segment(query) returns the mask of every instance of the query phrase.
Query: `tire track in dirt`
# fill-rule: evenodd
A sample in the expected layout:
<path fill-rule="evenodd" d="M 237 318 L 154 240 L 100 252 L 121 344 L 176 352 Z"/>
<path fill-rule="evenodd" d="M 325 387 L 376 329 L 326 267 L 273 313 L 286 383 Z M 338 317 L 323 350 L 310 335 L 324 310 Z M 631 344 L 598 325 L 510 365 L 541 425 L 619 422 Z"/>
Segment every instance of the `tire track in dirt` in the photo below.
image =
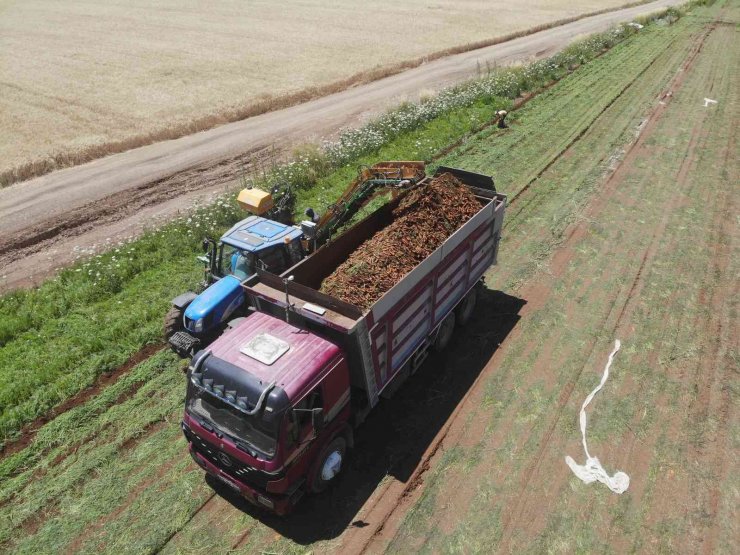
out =
<path fill-rule="evenodd" d="M 235 508 L 214 489 L 204 502 L 187 520 L 179 529 L 175 531 L 158 546 L 155 552 L 159 553 L 172 551 L 179 552 L 185 548 L 177 544 L 186 534 L 193 523 L 198 522 L 200 528 L 217 528 L 221 531 L 221 535 L 231 535 L 235 536 L 229 544 L 229 552 L 234 552 L 247 542 L 251 534 L 259 524 L 259 520 L 253 519 L 248 523 L 243 531 L 235 535 L 233 532 L 222 526 L 233 512 Z M 183 539 L 184 545 L 187 546 L 187 539 Z"/>
<path fill-rule="evenodd" d="M 685 156 L 677 175 L 676 194 L 671 197 L 671 202 L 667 207 L 653 236 L 650 244 L 644 255 L 631 289 L 626 299 L 638 299 L 645 284 L 643 277 L 650 265 L 649 261 L 654 259 L 660 243 L 660 238 L 665 236 L 668 222 L 668 216 L 688 199 L 689 184 L 687 180 L 687 176 L 690 168 L 696 160 L 696 153 L 700 146 L 700 139 L 703 133 L 702 127 L 703 118 L 694 127 Z M 636 303 L 625 303 L 618 317 L 618 321 L 629 322 Z M 626 460 L 630 458 L 624 456 L 625 452 L 631 453 L 634 447 L 636 436 L 633 434 L 619 445 L 628 445 L 627 449 L 621 449 L 618 453 L 622 455 L 621 459 Z M 569 476 L 568 472 L 563 468 L 558 470 L 558 478 L 565 478 Z M 527 522 L 527 519 L 520 518 L 516 520 Z M 637 496 L 633 490 L 632 497 Z M 557 484 L 553 489 L 557 491 Z M 552 475 L 549 480 L 552 484 Z M 709 33 L 714 29 L 710 28 Z"/>
<path fill-rule="evenodd" d="M 472 386 L 435 440 L 409 482 L 399 493 L 394 494 L 397 498 L 393 504 L 381 518 L 371 534 L 362 529 L 361 534 L 364 538 L 358 543 L 351 536 L 344 539 L 342 550 L 352 552 L 367 552 L 374 543 L 387 535 L 386 523 L 400 513 L 404 513 L 418 497 L 418 490 L 423 488 L 424 476 L 431 466 L 431 462 L 442 447 L 453 423 L 462 415 L 472 393 L 480 387 L 481 378 L 488 374 L 489 367 L 504 350 L 500 349 Z M 636 158 L 638 150 L 648 138 L 665 109 L 667 102 L 657 106 L 649 115 L 640 135 L 630 147 L 626 155 L 605 186 L 602 194 L 598 196 L 592 209 L 597 212 L 586 217 L 591 217 L 604 207 L 608 197 L 616 191 L 618 182 L 625 168 Z M 676 90 L 680 85 L 686 72 L 694 62 L 711 30 L 710 28 L 698 38 L 687 59 L 669 85 L 669 92 Z M 555 419 L 545 435 L 539 452 L 544 451 L 575 386 L 577 377 L 566 386 L 561 394 Z M 656 240 L 653 240 L 642 258 L 642 262 L 630 287 L 630 291 L 635 294 L 641 281 L 642 271 L 649 259 L 649 253 L 654 252 Z M 580 224 L 573 227 L 566 236 L 565 245 L 578 241 L 586 232 L 586 226 Z M 529 301 L 522 314 L 522 318 L 543 304 L 548 292 L 542 296 L 538 294 L 535 301 Z M 499 548 L 505 551 L 511 530 L 511 524 L 517 520 L 512 517 L 504 531 L 504 540 Z M 620 308 L 613 329 L 617 329 L 624 318 L 629 298 Z M 537 467 L 538 462 L 525 471 L 523 490 Z M 369 511 L 375 512 L 384 505 L 391 505 L 390 501 L 386 500 L 381 504 L 379 500 Z M 567 263 L 570 257 L 566 256 L 560 260 L 561 265 Z M 511 334 L 506 343 L 511 343 L 515 336 Z M 389 493 L 394 484 L 390 484 L 386 489 Z M 582 138 L 586 131 L 578 135 L 578 139 Z M 513 197 L 511 203 L 516 202 L 518 197 Z M 620 94 L 624 93 L 629 87 L 625 87 Z M 664 95 L 667 100 L 673 95 Z M 539 457 L 535 456 L 534 460 L 539 461 Z M 518 505 L 515 512 L 522 508 Z M 564 150 L 557 158 L 564 155 Z M 605 323 L 611 319 L 606 317 Z"/>
<path fill-rule="evenodd" d="M 654 239 L 646 252 L 647 256 L 643 258 L 643 262 L 638 270 L 638 273 L 631 289 L 630 295 L 635 295 L 639 292 L 637 287 L 643 284 L 642 276 L 644 275 L 647 264 L 645 261 L 653 258 L 654 254 L 652 256 L 650 252 L 655 252 L 655 246 L 658 242 Z M 533 521 L 537 514 L 533 515 L 529 512 L 525 518 L 519 518 L 518 521 L 524 525 L 530 527 L 538 525 Z M 554 255 L 554 262 L 557 266 L 561 266 L 562 257 L 561 259 L 558 254 L 567 254 L 567 252 L 562 250 Z M 622 310 L 617 318 L 618 321 L 628 321 L 625 317 L 629 315 L 629 311 Z M 681 199 L 676 199 L 674 205 L 675 206 L 681 205 L 682 201 L 686 199 L 687 195 L 682 195 Z M 629 441 L 621 444 L 629 443 L 634 444 L 636 437 L 633 433 L 629 439 Z M 665 226 L 664 224 L 662 234 L 659 229 L 656 236 L 665 235 Z M 553 274 L 556 279 L 562 274 L 558 271 L 554 271 Z M 445 499 L 451 492 L 445 492 Z M 567 478 L 568 475 L 566 471 L 563 476 Z M 576 294 L 575 297 L 580 298 L 580 294 Z M 502 513 L 506 514 L 509 512 L 505 510 Z M 540 459 L 541 457 L 536 456 L 535 459 Z M 608 320 L 614 319 L 611 316 Z M 625 304 L 623 308 L 628 307 Z M 485 474 L 487 471 L 481 471 Z M 678 190 L 682 190 L 680 186 Z M 536 372 L 531 373 L 536 374 Z"/>
<path fill-rule="evenodd" d="M 700 235 L 706 250 L 712 252 L 711 263 L 706 266 L 701 281 L 698 304 L 706 310 L 696 313 L 690 329 L 711 329 L 717 325 L 721 327 L 723 309 L 728 310 L 726 305 L 713 305 L 715 298 L 733 299 L 731 283 L 724 283 L 717 278 L 715 267 L 718 263 L 727 262 L 729 255 L 718 248 L 729 235 L 723 229 L 731 219 L 733 212 L 728 207 L 732 205 L 732 199 L 723 194 L 705 191 L 704 197 L 699 202 L 706 206 L 707 212 L 713 215 L 710 231 Z M 659 476 L 652 497 L 643 509 L 645 517 L 643 529 L 655 531 L 658 518 L 665 522 L 675 507 L 684 506 L 687 498 L 700 499 L 702 490 L 690 494 L 687 484 L 693 480 L 682 467 L 677 469 L 675 474 L 671 467 L 667 472 L 668 476 Z M 722 357 L 713 352 L 707 357 L 702 356 L 694 374 L 678 370 L 677 385 L 683 393 L 681 399 L 691 406 L 699 408 L 699 413 L 708 411 L 712 384 L 728 384 L 727 369 L 732 367 L 732 361 L 725 361 L 726 374 L 722 379 L 711 379 L 715 374 L 715 369 L 723 366 Z M 698 152 L 703 152 L 708 134 L 703 128 L 705 116 L 692 128 L 690 152 L 684 160 L 679 174 L 678 189 L 688 188 L 691 182 L 689 174 L 696 175 L 697 171 L 691 163 L 699 157 Z M 666 431 L 660 435 L 663 443 L 672 446 L 687 445 L 691 443 L 685 435 L 697 419 L 697 411 L 689 411 L 685 419 L 674 419 Z M 725 464 L 724 451 L 720 446 L 715 462 L 704 465 L 726 474 L 728 469 Z M 709 514 L 716 515 L 719 495 L 717 489 L 718 480 L 713 486 L 713 492 L 704 496 L 711 500 L 704 505 L 710 507 Z M 727 386 L 721 386 L 719 396 L 723 399 L 715 413 L 727 416 L 725 408 L 729 402 Z M 615 536 L 617 552 L 639 549 L 639 544 L 627 545 L 620 536 Z M 717 426 L 718 436 L 714 443 L 723 445 L 722 433 L 727 434 L 727 423 L 721 421 Z M 699 401 L 689 393 L 694 387 L 706 390 L 706 402 Z M 733 146 L 726 145 L 722 167 L 733 169 L 727 158 Z M 711 70 L 705 81 L 713 84 L 717 72 Z M 690 522 L 689 515 L 683 512 L 679 518 L 683 522 Z M 718 331 L 715 335 L 717 342 L 722 343 L 721 335 Z M 725 89 L 722 102 L 730 102 Z M 711 546 L 713 533 L 707 537 Z M 727 278 L 728 274 L 724 270 L 719 273 Z M 693 90 L 692 95 L 701 94 L 699 90 Z M 695 545 L 694 550 L 699 551 L 702 545 Z M 715 37 L 716 44 L 724 39 Z M 705 298 L 708 293 L 712 297 L 711 301 Z M 731 317 L 725 316 L 724 321 L 731 321 Z M 610 546 L 613 533 L 610 529 Z M 722 47 L 715 44 L 715 49 Z M 688 397 L 693 397 L 689 404 Z"/>
<path fill-rule="evenodd" d="M 732 315 L 738 294 L 737 273 L 730 268 L 737 231 L 731 223 L 736 212 L 736 198 L 726 192 L 720 195 L 707 191 L 705 202 L 714 206 L 711 232 L 703 236 L 706 251 L 713 253 L 705 273 L 707 277 L 701 288 L 699 302 L 705 311 L 697 316 L 697 329 L 710 330 L 708 343 L 703 346 L 693 374 L 683 373 L 681 381 L 684 396 L 690 397 L 687 413 L 680 426 L 672 426 L 668 437 L 672 443 L 686 446 L 682 453 L 693 469 L 711 469 L 718 478 L 708 485 L 706 471 L 697 471 L 681 480 L 686 483 L 686 497 L 694 501 L 682 511 L 680 519 L 687 524 L 683 545 L 692 544 L 693 552 L 712 552 L 719 538 L 717 514 L 721 495 L 720 486 L 729 472 L 727 439 L 732 411 L 731 385 L 734 362 L 726 347 L 738 336 L 736 323 Z M 724 147 L 724 167 L 730 170 L 729 182 L 737 182 L 737 167 L 728 160 L 735 147 L 737 128 L 734 127 Z M 680 498 L 671 484 L 663 483 L 663 506 L 678 507 Z M 696 150 L 702 150 L 708 135 L 694 129 L 693 133 L 701 140 Z M 710 94 L 715 83 L 717 71 L 711 71 Z M 723 102 L 731 104 L 730 96 L 723 90 Z M 732 36 L 724 37 L 723 43 L 732 42 Z M 688 178 L 684 177 L 683 182 L 688 184 Z"/>
<path fill-rule="evenodd" d="M 612 107 L 616 101 L 623 96 L 626 91 L 630 88 L 649 70 L 657 63 L 662 53 L 668 50 L 673 46 L 677 39 L 674 37 L 662 51 L 656 54 L 655 58 L 632 79 L 595 115 L 591 121 L 587 123 L 579 133 L 575 135 L 569 143 L 559 152 L 543 167 L 514 195 L 509 200 L 509 204 L 513 204 L 524 194 L 528 191 L 532 184 L 536 182 L 569 150 L 587 133 L 597 119 Z M 520 206 L 522 210 L 526 208 L 527 202 Z"/>
<path fill-rule="evenodd" d="M 79 552 L 84 544 L 89 541 L 99 532 L 104 529 L 106 523 L 113 521 L 126 511 L 136 500 L 139 495 L 148 488 L 155 487 L 167 473 L 179 460 L 173 459 L 158 468 L 154 475 L 141 481 L 137 486 L 130 490 L 121 503 L 110 512 L 97 521 L 91 526 L 87 528 L 76 538 L 70 543 L 64 551 L 65 555 L 72 555 Z M 150 428 L 147 432 L 148 436 L 163 428 L 166 423 L 165 421 L 160 421 Z"/>
<path fill-rule="evenodd" d="M 26 536 L 30 536 L 38 532 L 49 520 L 59 517 L 63 513 L 56 501 L 46 505 L 43 511 L 34 512 L 17 521 L 14 525 L 22 527 Z M 122 455 L 133 450 L 136 446 L 167 426 L 167 420 L 156 420 L 141 429 L 140 433 L 124 441 L 118 448 L 118 452 Z M 50 470 L 57 467 L 68 457 L 76 454 L 81 447 L 87 443 L 95 443 L 96 438 L 88 438 L 88 440 L 70 445 L 66 451 L 60 454 L 49 464 L 39 468 L 34 471 L 30 481 L 42 479 Z M 111 515 L 106 515 L 101 521 L 81 535 L 72 544 L 77 546 L 81 545 L 90 534 L 90 530 L 98 530 L 102 528 L 102 522 L 112 520 Z M 136 496 L 130 493 L 118 508 L 113 511 L 116 515 L 122 513 L 134 500 Z M 10 504 L 18 495 L 22 495 L 25 490 L 25 486 L 0 502 L 0 508 Z M 10 548 L 15 540 L 9 537 L 5 542 L 0 542 L 0 548 Z M 135 492 L 141 492 L 154 482 L 150 480 L 135 488 Z M 173 460 L 164 466 L 170 468 L 177 460 Z M 157 474 L 160 477 L 164 476 L 164 470 L 159 470 Z M 76 552 L 79 550 L 67 548 L 66 552 Z M 78 481 L 84 479 L 80 477 Z"/>
<path fill-rule="evenodd" d="M 733 403 L 731 388 L 733 373 L 737 374 L 730 352 L 723 352 L 720 361 L 725 359 L 723 374 L 721 378 L 720 403 L 718 410 L 719 417 L 717 427 L 718 432 L 715 440 L 716 448 L 716 456 L 711 467 L 719 470 L 719 476 L 708 496 L 711 514 L 714 518 L 703 552 L 708 554 L 713 552 L 719 537 L 717 514 L 721 495 L 720 486 L 726 478 L 730 468 L 726 463 L 730 449 L 725 447 L 728 441 L 729 423 L 733 416 L 733 409 L 737 408 Z M 730 324 L 730 330 L 723 334 L 721 319 L 716 321 L 716 334 L 717 342 L 714 348 L 718 351 L 722 344 L 722 336 L 726 335 L 737 340 L 738 334 L 737 321 L 733 318 L 726 299 L 738 299 L 740 295 L 740 282 L 727 278 L 733 274 L 728 271 L 729 262 L 733 254 L 733 249 L 718 241 L 717 248 L 718 253 L 712 258 L 719 263 L 714 268 L 714 275 L 726 282 L 722 288 L 718 287 L 712 300 L 712 312 L 716 314 L 725 313 L 726 319 Z M 728 199 L 726 212 L 722 218 L 722 236 L 737 239 L 737 229 L 730 224 L 733 215 L 737 213 L 734 199 Z M 734 151 L 734 133 L 725 155 Z M 735 172 L 735 182 L 737 182 L 737 172 Z"/>
<path fill-rule="evenodd" d="M 694 467 L 712 468 L 719 472 L 727 472 L 726 451 L 723 447 L 718 448 L 713 463 L 702 465 L 698 462 L 711 456 L 711 451 L 705 444 L 712 443 L 723 445 L 728 430 L 726 419 L 729 414 L 730 392 L 726 389 L 732 366 L 731 362 L 723 363 L 726 335 L 723 331 L 723 321 L 731 321 L 726 315 L 727 299 L 732 298 L 726 272 L 718 272 L 719 266 L 727 266 L 727 249 L 710 242 L 706 247 L 712 254 L 712 264 L 706 267 L 699 304 L 707 310 L 696 318 L 695 328 L 709 330 L 710 344 L 703 349 L 694 373 L 683 373 L 680 389 L 693 398 L 688 405 L 686 416 L 669 429 L 665 437 L 672 444 L 683 444 L 688 446 L 686 455 Z M 651 504 L 647 512 L 648 518 L 645 526 L 654 527 L 656 518 L 667 519 L 667 513 L 661 507 L 680 506 L 683 492 L 686 498 L 692 499 L 695 507 L 710 508 L 707 519 L 716 516 L 719 497 L 718 482 L 708 492 L 703 485 L 704 477 L 700 478 L 690 474 L 680 488 L 665 482 L 669 489 L 654 497 L 657 506 Z M 718 431 L 714 442 L 705 439 L 700 446 L 687 430 L 707 422 L 713 399 L 712 390 L 716 384 L 725 384 L 720 391 L 720 406 L 716 413 L 721 416 L 713 427 Z M 695 536 L 691 524 L 695 518 L 687 505 L 681 515 L 682 520 L 688 524 L 686 541 L 694 544 L 692 551 L 710 553 L 717 534 Z M 733 202 L 724 196 L 716 198 L 716 209 L 713 221 L 713 235 L 726 235 L 726 222 L 731 220 L 732 215 L 729 208 Z M 718 371 L 725 370 L 718 379 Z M 669 502 L 670 498 L 675 500 L 675 505 Z"/>
<path fill-rule="evenodd" d="M 189 193 L 213 194 L 222 190 L 225 184 L 232 182 L 240 176 L 260 173 L 276 159 L 277 153 L 272 147 L 253 150 L 218 163 L 199 166 L 137 187 L 133 189 L 112 194 L 101 200 L 91 202 L 54 217 L 42 221 L 15 234 L 9 234 L 0 239 L 0 267 L 23 266 L 23 261 L 35 254 L 57 249 L 61 242 L 67 241 L 96 228 L 101 228 L 138 214 L 148 208 L 161 204 L 174 197 L 186 198 Z M 35 282 L 47 274 L 34 274 Z M 22 286 L 25 282 L 17 281 L 14 286 Z M 61 265 L 72 261 L 58 260 Z"/>
<path fill-rule="evenodd" d="M 527 514 L 525 518 L 520 518 L 519 522 L 526 526 L 531 527 L 531 514 Z M 673 206 L 676 207 L 681 206 L 688 197 L 686 194 L 682 194 L 681 197 L 676 200 Z M 625 322 L 629 320 L 630 310 L 624 310 L 620 315 L 620 319 Z M 677 190 L 682 192 L 689 190 L 688 183 L 684 182 L 678 184 Z M 693 160 L 696 145 L 696 141 L 692 141 L 691 148 L 689 152 L 688 158 Z M 637 287 L 644 285 L 644 280 L 635 282 L 636 286 L 633 290 L 632 294 L 634 295 L 638 291 Z M 633 433 L 630 440 L 632 447 L 636 439 L 636 437 Z M 644 275 L 646 268 L 644 264 L 640 271 L 640 275 Z M 679 174 L 686 175 L 685 167 Z M 568 476 L 567 472 L 563 467 L 564 476 Z M 631 307 L 624 307 L 627 309 L 635 308 L 633 304 Z M 620 450 L 619 454 L 623 455 L 625 451 Z M 617 553 L 623 550 L 617 549 Z M 548 484 L 551 481 L 548 477 Z M 588 514 L 588 510 L 585 510 L 586 514 Z M 648 451 L 651 450 L 647 446 Z M 630 497 L 634 497 L 634 491 L 632 496 Z M 623 443 L 619 445 L 625 445 Z M 505 513 L 508 511 L 502 511 Z M 556 492 L 557 488 L 555 488 Z"/>
<path fill-rule="evenodd" d="M 210 494 L 204 503 L 194 511 L 192 515 L 183 523 L 182 527 L 176 530 L 172 531 L 170 535 L 163 540 L 162 544 L 159 548 L 155 550 L 155 553 L 160 553 L 164 547 L 194 519 L 200 513 L 206 510 L 216 497 L 216 491 Z"/>

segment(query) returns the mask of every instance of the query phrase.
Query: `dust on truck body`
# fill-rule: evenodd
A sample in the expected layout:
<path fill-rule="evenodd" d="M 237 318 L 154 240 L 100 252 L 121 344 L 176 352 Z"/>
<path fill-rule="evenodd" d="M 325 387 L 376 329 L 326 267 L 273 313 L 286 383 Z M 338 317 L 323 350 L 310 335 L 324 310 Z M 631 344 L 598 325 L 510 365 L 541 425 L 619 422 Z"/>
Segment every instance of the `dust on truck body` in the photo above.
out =
<path fill-rule="evenodd" d="M 429 350 L 445 348 L 457 323 L 463 326 L 472 315 L 477 288 L 489 266 L 496 263 L 506 197 L 494 191 L 492 178 L 442 167 L 437 173 L 447 170 L 473 190 L 482 208 L 435 250 L 365 311 L 319 291 L 320 283 L 338 267 L 353 250 L 392 220 L 392 211 L 402 197 L 394 199 L 330 243 L 279 276 L 262 271 L 244 282 L 246 293 L 258 313 L 242 321 L 193 358 L 188 373 L 188 393 L 182 426 L 193 458 L 208 473 L 230 486 L 256 505 L 286 515 L 305 493 L 323 491 L 341 468 L 348 448 L 353 445 L 353 431 L 383 396 L 390 396 L 400 383 L 420 366 Z"/>

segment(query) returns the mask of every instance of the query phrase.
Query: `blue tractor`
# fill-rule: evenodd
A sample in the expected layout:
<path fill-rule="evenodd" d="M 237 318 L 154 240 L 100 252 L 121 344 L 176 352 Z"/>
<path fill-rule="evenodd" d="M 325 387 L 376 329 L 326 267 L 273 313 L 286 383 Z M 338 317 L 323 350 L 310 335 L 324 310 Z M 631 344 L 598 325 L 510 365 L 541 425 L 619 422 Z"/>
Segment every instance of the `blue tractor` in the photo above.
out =
<path fill-rule="evenodd" d="M 173 349 L 182 356 L 188 356 L 197 347 L 221 332 L 225 323 L 236 317 L 246 315 L 245 293 L 240 283 L 261 268 L 277 275 L 301 260 L 304 255 L 301 239 L 304 233 L 299 228 L 256 216 L 251 216 L 236 224 L 223 235 L 218 244 L 212 239 L 204 239 L 205 256 L 198 258 L 206 264 L 206 276 L 207 288 L 199 294 L 188 292 L 175 298 L 165 320 L 165 336 Z"/>
<path fill-rule="evenodd" d="M 243 189 L 237 200 L 243 208 L 255 214 L 239 222 L 222 235 L 219 242 L 209 238 L 203 239 L 204 255 L 198 258 L 206 265 L 204 285 L 205 289 L 199 294 L 190 291 L 175 298 L 164 322 L 164 335 L 172 349 L 182 357 L 188 357 L 215 339 L 231 320 L 248 315 L 249 309 L 241 283 L 260 269 L 279 275 L 328 241 L 363 206 L 380 191 L 390 189 L 395 190 L 411 186 L 424 178 L 424 164 L 420 162 L 383 162 L 368 168 L 362 168 L 357 179 L 352 183 L 337 202 L 329 206 L 321 218 L 316 218 L 311 208 L 305 212 L 312 220 L 302 222 L 300 226 L 289 225 L 290 213 L 287 207 L 292 200 L 287 193 L 283 195 L 277 205 L 273 205 L 272 195 L 256 189 Z"/>

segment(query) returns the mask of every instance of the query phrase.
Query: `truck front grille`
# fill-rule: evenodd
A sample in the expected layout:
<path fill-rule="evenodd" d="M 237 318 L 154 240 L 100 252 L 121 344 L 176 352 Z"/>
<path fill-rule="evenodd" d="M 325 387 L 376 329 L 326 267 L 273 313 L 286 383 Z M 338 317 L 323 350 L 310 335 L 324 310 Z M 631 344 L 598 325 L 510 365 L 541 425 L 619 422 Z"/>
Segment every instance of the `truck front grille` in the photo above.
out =
<path fill-rule="evenodd" d="M 228 474 L 247 484 L 264 489 L 269 481 L 269 477 L 262 472 L 242 462 L 231 455 L 220 450 L 214 445 L 206 441 L 191 431 L 190 430 L 189 437 L 193 445 L 194 450 L 204 458 Z"/>

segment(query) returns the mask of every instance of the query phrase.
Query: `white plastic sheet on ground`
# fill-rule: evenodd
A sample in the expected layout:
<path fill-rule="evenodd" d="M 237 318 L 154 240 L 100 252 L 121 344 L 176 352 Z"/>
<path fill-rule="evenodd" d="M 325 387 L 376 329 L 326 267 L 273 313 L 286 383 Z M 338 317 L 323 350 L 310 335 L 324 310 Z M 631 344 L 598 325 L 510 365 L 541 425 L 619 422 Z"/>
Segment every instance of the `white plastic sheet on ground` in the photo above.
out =
<path fill-rule="evenodd" d="M 589 394 L 582 405 L 580 412 L 580 426 L 583 446 L 586 456 L 586 461 L 584 465 L 579 465 L 569 456 L 565 456 L 565 461 L 576 476 L 587 484 L 597 481 L 602 482 L 614 492 L 620 494 L 628 489 L 630 480 L 628 475 L 620 470 L 612 476 L 608 475 L 597 458 L 590 455 L 588 450 L 586 438 L 586 429 L 587 419 L 585 409 L 598 391 L 602 389 L 609 375 L 609 370 L 615 356 L 621 346 L 621 342 L 616 338 L 614 348 L 609 357 L 599 385 Z"/>

